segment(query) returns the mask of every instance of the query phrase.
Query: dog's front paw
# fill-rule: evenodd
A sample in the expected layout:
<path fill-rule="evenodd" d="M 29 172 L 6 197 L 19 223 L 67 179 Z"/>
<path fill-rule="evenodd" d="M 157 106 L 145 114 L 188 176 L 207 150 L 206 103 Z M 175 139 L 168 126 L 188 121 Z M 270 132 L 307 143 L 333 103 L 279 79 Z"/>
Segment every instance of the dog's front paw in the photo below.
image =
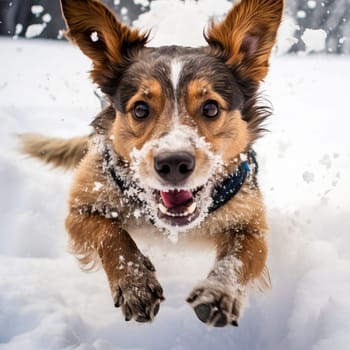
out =
<path fill-rule="evenodd" d="M 199 320 L 209 325 L 216 327 L 223 327 L 228 325 L 237 326 L 243 303 L 245 296 L 242 290 L 221 283 L 215 280 L 207 279 L 196 286 L 187 299 L 193 308 Z"/>
<path fill-rule="evenodd" d="M 125 273 L 122 278 L 119 279 L 113 296 L 116 307 L 121 307 L 123 313 L 126 321 L 134 320 L 143 323 L 152 321 L 159 311 L 160 304 L 164 299 L 163 294 L 163 290 L 155 276 L 155 270 L 152 264 L 148 258 L 143 257 L 136 262 L 138 263 L 130 262 L 125 266 Z"/>

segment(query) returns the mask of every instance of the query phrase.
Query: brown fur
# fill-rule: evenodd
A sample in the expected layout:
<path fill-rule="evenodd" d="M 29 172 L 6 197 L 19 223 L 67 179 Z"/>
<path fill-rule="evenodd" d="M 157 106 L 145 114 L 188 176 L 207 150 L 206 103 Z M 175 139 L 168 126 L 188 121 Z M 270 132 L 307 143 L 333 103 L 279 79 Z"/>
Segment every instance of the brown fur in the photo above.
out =
<path fill-rule="evenodd" d="M 77 44 L 80 48 L 93 62 L 93 69 L 91 72 L 91 77 L 94 82 L 100 85 L 103 91 L 107 93 L 107 86 L 111 80 L 114 81 L 117 66 L 124 64 L 133 51 L 145 45 L 148 40 L 148 34 L 140 34 L 138 30 L 131 30 L 128 26 L 121 24 L 107 8 L 101 5 L 100 1 L 73 0 L 62 0 L 61 4 L 68 28 L 67 37 Z M 93 42 L 90 35 L 95 31 L 99 41 Z M 93 18 L 93 26 L 90 19 Z"/>
<path fill-rule="evenodd" d="M 261 122 L 266 118 L 266 108 L 257 106 L 257 91 L 259 83 L 267 73 L 269 55 L 274 43 L 283 8 L 283 0 L 243 0 L 232 9 L 224 21 L 211 25 L 207 35 L 209 47 L 196 50 L 176 47 L 153 49 L 144 47 L 148 37 L 120 23 L 112 13 L 96 0 L 62 0 L 62 8 L 69 30 L 69 36 L 93 62 L 92 79 L 103 89 L 110 101 L 110 106 L 99 114 L 92 124 L 95 130 L 87 153 L 77 169 L 70 196 L 66 226 L 71 238 L 72 249 L 84 268 L 92 268 L 99 259 L 107 275 L 115 305 L 121 307 L 126 319 L 146 322 L 154 318 L 164 297 L 152 263 L 144 256 L 135 243 L 132 226 L 147 227 L 156 237 L 165 239 L 163 232 L 149 224 L 147 215 L 135 215 L 135 210 L 143 211 L 138 201 L 128 196 L 112 179 L 102 148 L 110 149 L 117 158 L 115 171 L 121 171 L 129 179 L 133 179 L 134 151 L 145 151 L 137 163 L 141 184 L 150 181 L 161 183 L 153 162 L 161 150 L 161 142 L 174 132 L 177 124 L 184 128 L 184 134 L 173 134 L 183 139 L 196 164 L 190 179 L 210 178 L 211 154 L 220 155 L 223 162 L 222 169 L 209 181 L 219 181 L 238 167 L 240 154 L 247 152 L 261 132 Z M 260 280 L 261 287 L 270 285 L 266 264 L 267 250 L 266 237 L 267 226 L 262 198 L 253 171 L 236 196 L 180 237 L 179 245 L 206 241 L 216 249 L 216 261 L 206 280 L 199 282 L 186 301 L 191 304 L 200 320 L 214 326 L 237 325 L 248 287 Z M 77 164 L 76 158 L 86 144 L 86 139 L 61 144 L 57 141 L 26 142 L 25 152 L 58 165 Z M 172 68 L 171 61 L 181 56 L 184 67 L 177 86 L 170 87 L 169 72 Z M 218 101 L 220 116 L 211 120 L 203 116 L 202 105 L 209 100 Z M 150 116 L 144 120 L 136 120 L 133 115 L 134 104 L 141 101 L 149 106 Z M 95 30 L 100 40 L 93 42 L 90 36 Z M 207 147 L 198 147 L 199 140 L 205 140 Z M 73 160 L 66 160 L 70 149 L 76 149 L 71 154 Z M 194 65 L 200 61 L 197 74 L 193 74 Z M 58 147 L 57 153 L 51 145 Z"/>
<path fill-rule="evenodd" d="M 227 60 L 227 64 L 236 68 L 242 76 L 247 77 L 258 82 L 265 78 L 268 70 L 268 64 L 270 53 L 275 42 L 276 34 L 278 28 L 281 20 L 281 15 L 283 8 L 283 2 L 270 0 L 253 0 L 245 1 L 243 0 L 229 12 L 225 20 L 217 24 L 212 24 L 207 33 L 206 37 L 210 46 L 218 48 Z"/>
<path fill-rule="evenodd" d="M 135 147 L 139 149 L 150 139 L 150 135 L 154 132 L 155 128 L 159 129 L 160 120 L 160 116 L 165 106 L 165 97 L 162 93 L 161 88 L 158 82 L 154 80 L 149 80 L 141 82 L 139 91 L 135 95 L 128 103 L 127 108 L 127 114 L 120 113 L 113 126 L 111 133 L 114 137 L 114 144 L 116 149 L 118 149 L 118 153 L 126 160 L 130 161 L 130 156 L 131 150 Z M 146 124 L 135 120 L 131 114 L 131 110 L 134 103 L 140 100 L 144 100 L 148 102 L 152 110 L 154 117 Z"/>
<path fill-rule="evenodd" d="M 226 103 L 218 94 L 214 92 L 209 82 L 206 82 L 201 79 L 193 81 L 189 84 L 188 91 L 186 95 L 186 99 L 187 109 L 190 115 L 193 115 L 200 132 L 211 145 L 214 151 L 219 150 L 225 163 L 227 164 L 235 157 L 237 157 L 240 151 L 245 149 L 251 141 L 247 123 L 242 120 L 241 113 L 237 110 L 232 112 L 228 111 Z M 214 120 L 209 123 L 204 121 L 200 114 L 200 106 L 207 100 L 214 100 L 218 101 L 222 108 L 222 114 L 219 119 Z"/>
<path fill-rule="evenodd" d="M 88 137 L 77 137 L 69 139 L 57 138 L 51 138 L 46 136 L 35 134 L 25 134 L 19 136 L 21 144 L 21 152 L 35 158 L 37 158 L 56 167 L 63 167 L 67 169 L 75 168 L 83 158 L 87 151 L 88 145 Z"/>

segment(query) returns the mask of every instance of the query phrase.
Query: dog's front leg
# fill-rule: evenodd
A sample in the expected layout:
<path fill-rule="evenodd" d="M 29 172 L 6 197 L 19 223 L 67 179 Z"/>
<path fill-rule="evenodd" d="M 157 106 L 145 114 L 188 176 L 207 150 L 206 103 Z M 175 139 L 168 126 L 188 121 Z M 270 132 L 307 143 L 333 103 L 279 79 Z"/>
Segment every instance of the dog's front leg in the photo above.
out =
<path fill-rule="evenodd" d="M 219 234 L 215 238 L 217 249 L 217 256 L 214 268 L 209 274 L 206 280 L 199 283 L 191 293 L 187 300 L 193 307 L 198 318 L 203 322 L 216 327 L 222 327 L 228 325 L 238 326 L 238 321 L 246 294 L 247 285 L 252 281 L 260 277 L 264 271 L 267 253 L 267 249 L 264 234 L 253 234 L 246 230 L 239 232 L 234 231 L 223 234 Z"/>
<path fill-rule="evenodd" d="M 155 268 L 149 259 L 142 254 L 130 236 L 125 230 L 121 229 L 117 221 L 108 219 L 95 215 L 84 215 L 73 212 L 67 217 L 66 226 L 70 234 L 74 251 L 78 257 L 84 256 L 84 263 L 87 263 L 87 257 L 92 255 L 93 252 L 97 252 L 107 275 L 116 308 L 121 306 L 126 321 L 133 319 L 139 322 L 145 322 L 152 321 L 155 316 L 158 312 L 160 303 L 163 299 L 163 291 L 155 276 Z"/>

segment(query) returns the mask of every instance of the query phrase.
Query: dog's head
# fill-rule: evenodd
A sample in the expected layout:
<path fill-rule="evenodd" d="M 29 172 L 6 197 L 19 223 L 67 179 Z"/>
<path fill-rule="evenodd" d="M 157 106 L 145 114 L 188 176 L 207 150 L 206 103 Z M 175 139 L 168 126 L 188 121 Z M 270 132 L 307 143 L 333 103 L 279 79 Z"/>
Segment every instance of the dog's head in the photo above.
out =
<path fill-rule="evenodd" d="M 210 193 L 217 179 L 235 170 L 240 162 L 240 154 L 245 153 L 262 131 L 261 124 L 267 115 L 266 109 L 257 106 L 257 92 L 260 82 L 267 74 L 269 57 L 274 44 L 283 9 L 283 0 L 240 0 L 221 23 L 211 23 L 205 36 L 209 46 L 198 48 L 189 48 L 174 46 L 155 48 L 147 47 L 148 36 L 119 22 L 112 12 L 97 0 L 62 0 L 62 7 L 68 28 L 68 35 L 93 62 L 91 77 L 108 97 L 115 111 L 115 115 L 108 134 L 116 154 L 131 165 L 133 175 L 139 186 L 150 195 L 151 208 L 156 208 L 154 216 L 159 225 L 165 227 L 178 226 L 186 229 L 199 223 L 210 206 Z"/>

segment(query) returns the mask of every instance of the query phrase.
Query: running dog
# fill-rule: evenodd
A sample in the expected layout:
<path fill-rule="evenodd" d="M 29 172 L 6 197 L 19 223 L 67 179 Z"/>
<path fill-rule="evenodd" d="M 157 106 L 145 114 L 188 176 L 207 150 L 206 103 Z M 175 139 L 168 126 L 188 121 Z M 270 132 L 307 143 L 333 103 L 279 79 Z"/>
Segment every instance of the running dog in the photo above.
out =
<path fill-rule="evenodd" d="M 91 79 L 105 94 L 108 106 L 92 121 L 93 131 L 89 137 L 66 140 L 34 135 L 23 136 L 23 151 L 57 166 L 76 167 L 75 176 L 70 195 L 66 226 L 74 253 L 85 268 L 90 268 L 99 260 L 107 276 L 115 306 L 120 307 L 127 321 L 148 322 L 154 319 L 164 298 L 153 264 L 140 250 L 134 241 L 133 228 L 144 230 L 161 240 L 167 237 L 183 242 L 210 242 L 216 251 L 216 261 L 206 279 L 198 283 L 187 298 L 201 322 L 218 327 L 229 325 L 237 326 L 249 286 L 259 281 L 261 285 L 269 286 L 269 279 L 266 267 L 267 250 L 266 237 L 267 227 L 262 197 L 257 184 L 257 162 L 252 146 L 264 131 L 263 123 L 270 114 L 270 109 L 258 103 L 258 87 L 268 72 L 268 62 L 275 41 L 283 10 L 283 0 L 242 0 L 237 2 L 223 21 L 210 23 L 205 33 L 207 46 L 197 48 L 172 46 L 154 48 L 148 45 L 149 35 L 122 24 L 110 10 L 97 0 L 61 0 L 62 11 L 67 24 L 67 36 L 92 62 Z"/>

